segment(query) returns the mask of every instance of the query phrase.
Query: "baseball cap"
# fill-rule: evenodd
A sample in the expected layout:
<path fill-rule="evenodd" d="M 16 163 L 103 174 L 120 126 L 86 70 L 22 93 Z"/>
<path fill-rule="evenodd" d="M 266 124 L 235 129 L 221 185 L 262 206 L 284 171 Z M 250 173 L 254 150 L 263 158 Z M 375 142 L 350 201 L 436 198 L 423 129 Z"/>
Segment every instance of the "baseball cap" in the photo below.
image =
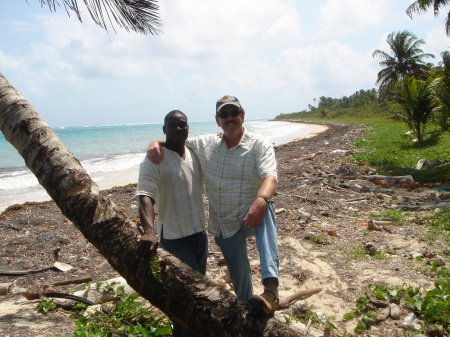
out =
<path fill-rule="evenodd" d="M 238 99 L 234 96 L 225 95 L 217 101 L 216 106 L 216 114 L 223 106 L 228 105 L 233 105 L 238 107 L 241 108 L 241 105 Z"/>

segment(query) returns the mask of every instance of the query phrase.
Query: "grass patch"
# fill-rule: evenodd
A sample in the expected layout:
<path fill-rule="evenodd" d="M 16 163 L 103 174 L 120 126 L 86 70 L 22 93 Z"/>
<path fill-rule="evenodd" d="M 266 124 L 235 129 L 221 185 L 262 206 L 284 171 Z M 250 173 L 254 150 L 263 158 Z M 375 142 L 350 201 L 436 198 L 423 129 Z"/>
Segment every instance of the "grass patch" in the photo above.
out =
<path fill-rule="evenodd" d="M 323 244 L 325 242 L 324 237 L 322 234 L 307 234 L 306 236 L 305 234 L 305 239 L 306 239 L 313 242 L 317 244 Z"/>
<path fill-rule="evenodd" d="M 340 248 L 345 252 L 345 259 L 348 260 L 367 259 L 371 259 L 382 260 L 388 259 L 392 258 L 388 255 L 381 252 L 377 252 L 373 255 L 370 255 L 364 247 L 360 246 L 357 246 L 353 247 L 349 247 L 351 248 L 344 247 Z"/>
<path fill-rule="evenodd" d="M 381 218 L 379 217 L 385 218 L 389 218 L 392 222 L 393 225 L 400 226 L 406 224 L 408 221 L 405 219 L 411 215 L 411 214 L 412 213 L 399 210 L 389 209 L 383 209 L 378 216 L 371 216 L 369 217 L 373 219 L 376 218 Z"/>
<path fill-rule="evenodd" d="M 377 168 L 379 174 L 386 175 L 412 175 L 415 181 L 424 182 L 450 182 L 450 163 L 444 163 L 449 160 L 450 133 L 444 133 L 438 136 L 433 136 L 429 138 L 421 144 L 415 143 L 409 138 L 402 137 L 408 130 L 404 124 L 396 122 L 378 122 L 372 124 L 370 131 L 366 133 L 365 138 L 357 141 L 355 146 L 366 151 L 354 153 L 354 157 L 355 161 L 359 162 L 363 161 Z M 435 167 L 425 168 L 418 170 L 414 167 L 420 159 L 425 159 L 428 161 L 439 159 L 443 164 Z"/>
<path fill-rule="evenodd" d="M 447 244 L 450 244 L 450 208 L 442 208 L 431 218 L 428 217 L 424 218 L 418 217 L 421 223 L 428 227 L 428 231 L 420 236 L 422 240 L 428 242 L 432 242 L 441 241 Z"/>

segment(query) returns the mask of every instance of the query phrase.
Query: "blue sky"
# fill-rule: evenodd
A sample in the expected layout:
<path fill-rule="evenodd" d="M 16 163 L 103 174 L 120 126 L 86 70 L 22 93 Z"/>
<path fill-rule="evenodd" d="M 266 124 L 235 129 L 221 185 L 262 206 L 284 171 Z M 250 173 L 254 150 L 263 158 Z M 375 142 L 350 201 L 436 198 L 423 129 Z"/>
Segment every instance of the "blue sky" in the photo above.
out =
<path fill-rule="evenodd" d="M 117 34 L 111 29 L 107 32 L 94 24 L 85 9 L 82 14 L 83 23 L 79 22 L 74 13 L 68 16 L 63 6 L 53 14 L 37 0 L 0 0 L 0 71 L 15 88 L 30 102 L 51 127 L 139 123 L 159 123 L 170 110 L 179 109 L 186 113 L 191 121 L 213 121 L 216 100 L 226 94 L 238 96 L 246 111 L 246 119 L 273 118 L 278 114 L 301 111 L 321 96 L 337 98 L 350 95 L 358 90 L 374 88 L 380 65 L 371 55 L 375 49 L 390 51 L 385 41 L 388 34 L 406 29 L 425 41 L 424 52 L 435 54 L 436 59 L 430 61 L 436 64 L 440 61 L 440 53 L 449 49 L 450 40 L 445 34 L 443 21 L 449 8 L 445 7 L 442 14 L 435 19 L 431 12 L 411 19 L 404 12 L 413 1 L 403 0 L 320 0 L 310 1 L 288 0 L 233 0 L 223 1 L 175 0 L 159 2 L 163 33 L 155 36 L 139 34 L 116 28 Z"/>

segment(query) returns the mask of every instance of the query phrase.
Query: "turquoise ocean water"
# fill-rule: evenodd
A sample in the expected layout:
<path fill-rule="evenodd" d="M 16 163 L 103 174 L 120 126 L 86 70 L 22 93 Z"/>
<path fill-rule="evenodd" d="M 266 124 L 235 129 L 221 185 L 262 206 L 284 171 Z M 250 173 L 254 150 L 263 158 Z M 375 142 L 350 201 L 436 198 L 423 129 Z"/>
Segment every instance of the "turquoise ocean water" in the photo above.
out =
<path fill-rule="evenodd" d="M 61 140 L 82 164 L 91 177 L 101 188 L 105 188 L 137 181 L 139 165 L 145 154 L 145 150 L 150 141 L 165 138 L 162 129 L 162 123 L 156 124 L 114 125 L 58 128 L 54 129 Z M 0 135 L 0 212 L 11 205 L 28 201 L 42 201 L 50 199 L 45 191 L 38 183 L 36 178 L 26 167 L 23 159 L 13 147 Z M 311 131 L 316 126 L 305 124 L 259 120 L 247 120 L 244 124 L 248 131 L 262 135 L 275 145 L 288 142 Z M 194 136 L 202 134 L 217 133 L 221 131 L 214 121 L 208 122 L 190 122 L 189 136 Z"/>

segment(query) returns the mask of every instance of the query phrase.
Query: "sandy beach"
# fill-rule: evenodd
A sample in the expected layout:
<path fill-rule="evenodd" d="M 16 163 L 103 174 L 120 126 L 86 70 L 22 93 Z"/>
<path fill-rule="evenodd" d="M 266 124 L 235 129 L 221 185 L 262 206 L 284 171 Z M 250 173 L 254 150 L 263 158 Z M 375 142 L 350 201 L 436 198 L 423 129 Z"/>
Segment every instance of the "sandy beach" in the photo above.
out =
<path fill-rule="evenodd" d="M 307 310 L 323 315 L 335 326 L 336 333 L 352 333 L 358 320 L 343 320 L 343 315 L 355 308 L 357 298 L 366 293 L 368 284 L 409 285 L 426 289 L 433 288 L 434 278 L 423 272 L 427 258 L 422 263 L 409 258 L 409 253 L 427 251 L 428 243 L 419 239 L 426 229 L 413 215 L 407 223 L 400 226 L 386 223 L 381 230 L 368 230 L 368 216 L 376 216 L 384 209 L 395 208 L 399 205 L 432 205 L 447 197 L 425 186 L 405 188 L 396 183 L 380 185 L 363 177 L 376 172 L 365 163 L 356 163 L 352 161 L 353 142 L 363 136 L 364 127 L 357 125 L 329 124 L 317 130 L 315 136 L 292 141 L 275 147 L 279 173 L 279 183 L 275 200 L 280 256 L 280 298 L 285 298 L 300 290 L 318 288 L 323 290 L 276 315 L 283 322 L 285 316 L 292 317 Z M 0 215 L 0 228 L 3 234 L 0 240 L 0 270 L 34 270 L 53 265 L 56 260 L 71 265 L 73 269 L 64 273 L 50 270 L 34 275 L 0 276 L 0 283 L 13 283 L 12 287 L 40 291 L 46 283 L 90 276 L 94 283 L 119 276 L 108 263 L 59 210 L 52 201 L 13 207 Z M 21 295 L 10 294 L 0 297 L 0 334 L 20 337 L 53 335 L 68 336 L 75 328 L 73 320 L 64 310 L 54 311 L 45 316 L 34 312 L 37 301 L 27 301 Z M 138 205 L 132 198 L 136 185 L 131 184 L 102 191 L 131 219 L 138 220 Z M 207 276 L 232 291 L 218 248 L 210 237 L 210 242 Z M 399 321 L 387 318 L 373 325 L 370 331 L 359 336 L 398 336 Z M 249 239 L 249 247 L 255 292 L 261 291 L 258 253 L 254 241 Z M 364 247 L 370 242 L 387 258 L 377 259 L 364 254 Z M 318 322 L 311 325 L 309 336 L 321 336 L 324 326 Z M 80 289 L 81 285 L 56 286 L 58 292 L 72 292 Z M 436 252 L 445 249 L 444 243 L 436 241 L 431 249 Z M 363 250 L 362 257 L 355 257 L 354 252 Z M 292 326 L 301 328 L 301 323 L 293 321 Z M 426 216 L 426 211 L 419 211 L 421 216 Z"/>

